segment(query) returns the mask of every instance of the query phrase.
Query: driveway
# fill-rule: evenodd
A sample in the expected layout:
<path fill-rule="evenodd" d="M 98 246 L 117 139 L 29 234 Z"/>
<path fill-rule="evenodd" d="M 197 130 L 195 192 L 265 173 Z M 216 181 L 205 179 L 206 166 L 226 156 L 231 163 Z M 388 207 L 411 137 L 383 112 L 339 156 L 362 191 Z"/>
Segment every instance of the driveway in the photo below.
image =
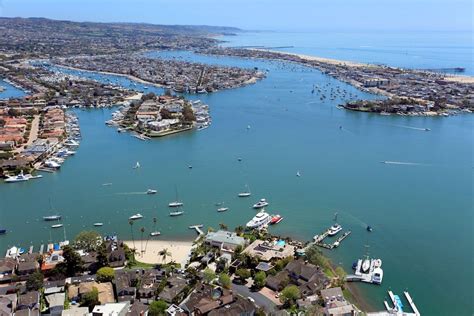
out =
<path fill-rule="evenodd" d="M 248 288 L 244 285 L 240 285 L 232 283 L 232 288 L 234 292 L 246 298 L 249 297 L 253 298 L 255 300 L 255 304 L 259 307 L 263 307 L 267 313 L 277 312 L 278 310 L 275 303 L 260 293 L 258 292 L 251 292 L 249 288 Z"/>

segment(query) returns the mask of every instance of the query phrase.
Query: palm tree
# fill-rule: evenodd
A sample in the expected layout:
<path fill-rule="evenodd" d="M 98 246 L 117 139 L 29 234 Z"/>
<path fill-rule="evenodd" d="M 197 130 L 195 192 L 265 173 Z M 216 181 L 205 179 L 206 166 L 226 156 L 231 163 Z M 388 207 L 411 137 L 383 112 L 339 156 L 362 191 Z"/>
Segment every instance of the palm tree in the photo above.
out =
<path fill-rule="evenodd" d="M 167 248 L 162 249 L 159 253 L 159 254 L 162 258 L 163 262 L 166 263 L 166 258 L 169 256 L 171 256 L 171 252 L 169 252 Z"/>
<path fill-rule="evenodd" d="M 235 228 L 235 232 L 239 235 L 243 233 L 244 229 L 245 228 L 241 225 L 240 225 Z"/>
<path fill-rule="evenodd" d="M 155 232 L 156 231 L 156 227 L 157 219 L 155 216 L 153 219 L 153 227 L 152 232 Z M 149 235 L 146 241 L 145 248 L 145 253 L 146 251 L 148 242 L 150 238 L 150 237 Z"/>
<path fill-rule="evenodd" d="M 143 235 L 145 231 L 145 228 L 143 227 L 142 226 L 140 230 L 141 232 L 141 253 L 143 256 Z"/>
<path fill-rule="evenodd" d="M 133 245 L 134 250 L 135 249 L 135 245 L 133 231 L 133 226 L 134 222 L 133 220 L 129 220 L 129 222 L 131 233 Z"/>

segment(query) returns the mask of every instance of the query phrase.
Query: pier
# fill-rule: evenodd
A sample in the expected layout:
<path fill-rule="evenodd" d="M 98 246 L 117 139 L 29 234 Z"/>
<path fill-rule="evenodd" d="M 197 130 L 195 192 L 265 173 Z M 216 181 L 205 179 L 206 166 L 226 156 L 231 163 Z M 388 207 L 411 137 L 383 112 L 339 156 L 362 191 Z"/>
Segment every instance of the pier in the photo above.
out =
<path fill-rule="evenodd" d="M 320 247 L 331 250 L 338 247 L 343 240 L 348 237 L 351 233 L 351 231 L 344 232 L 341 236 L 337 238 L 337 240 L 333 243 L 332 244 L 324 243 L 324 239 L 329 236 L 329 229 L 322 234 L 316 236 L 314 240 L 314 244 Z"/>
<path fill-rule="evenodd" d="M 197 224 L 199 225 L 193 225 L 189 226 L 189 229 L 195 229 L 198 234 L 198 238 L 197 236 L 196 240 L 200 238 L 200 237 L 204 235 L 204 233 L 201 228 L 204 226 L 201 224 Z"/>

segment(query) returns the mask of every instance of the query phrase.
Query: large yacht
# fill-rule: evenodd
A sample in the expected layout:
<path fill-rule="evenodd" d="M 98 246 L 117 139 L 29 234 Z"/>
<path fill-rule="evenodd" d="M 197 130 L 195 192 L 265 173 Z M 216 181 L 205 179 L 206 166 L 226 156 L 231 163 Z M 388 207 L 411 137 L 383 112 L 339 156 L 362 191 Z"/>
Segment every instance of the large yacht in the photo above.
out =
<path fill-rule="evenodd" d="M 262 199 L 253 205 L 253 208 L 258 209 L 268 206 L 268 201 L 267 203 L 266 199 L 262 198 Z"/>
<path fill-rule="evenodd" d="M 19 174 L 15 176 L 11 176 L 4 180 L 6 183 L 10 183 L 19 182 L 28 181 L 31 177 L 32 176 L 28 174 L 26 175 L 23 174 L 23 171 L 21 171 L 20 174 Z"/>
<path fill-rule="evenodd" d="M 129 217 L 129 220 L 135 220 L 143 218 L 143 215 L 139 214 L 141 213 L 136 213 L 138 214 L 135 214 Z"/>
<path fill-rule="evenodd" d="M 253 217 L 246 225 L 249 228 L 255 228 L 259 229 L 265 226 L 271 221 L 272 217 L 267 213 L 263 210 L 262 210 Z"/>
<path fill-rule="evenodd" d="M 334 223 L 334 225 L 330 227 L 328 234 L 330 236 L 334 236 L 339 233 L 342 229 L 342 226 L 336 223 L 335 225 Z"/>

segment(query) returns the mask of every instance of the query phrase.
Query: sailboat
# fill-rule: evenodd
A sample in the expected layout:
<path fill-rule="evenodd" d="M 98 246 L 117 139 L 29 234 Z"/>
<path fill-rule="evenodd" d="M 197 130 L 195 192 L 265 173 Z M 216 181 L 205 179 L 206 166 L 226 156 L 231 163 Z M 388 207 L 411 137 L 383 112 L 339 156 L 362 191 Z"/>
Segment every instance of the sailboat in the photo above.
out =
<path fill-rule="evenodd" d="M 175 211 L 170 212 L 169 214 L 172 218 L 173 217 L 179 216 L 184 214 L 184 211 L 182 210 L 178 207 L 179 208 Z"/>
<path fill-rule="evenodd" d="M 140 164 L 137 160 L 135 167 L 134 165 L 133 169 L 137 169 L 140 168 Z"/>
<path fill-rule="evenodd" d="M 176 200 L 169 203 L 168 206 L 171 207 L 179 207 L 184 205 L 184 203 L 180 202 L 178 196 L 178 191 L 176 186 Z"/>
<path fill-rule="evenodd" d="M 217 209 L 217 212 L 224 212 L 229 210 L 229 208 L 222 205 L 225 203 L 223 201 L 220 206 L 222 206 Z"/>
<path fill-rule="evenodd" d="M 251 193 L 248 185 L 245 185 L 246 189 L 247 190 L 238 194 L 238 197 L 247 197 L 251 196 Z"/>

